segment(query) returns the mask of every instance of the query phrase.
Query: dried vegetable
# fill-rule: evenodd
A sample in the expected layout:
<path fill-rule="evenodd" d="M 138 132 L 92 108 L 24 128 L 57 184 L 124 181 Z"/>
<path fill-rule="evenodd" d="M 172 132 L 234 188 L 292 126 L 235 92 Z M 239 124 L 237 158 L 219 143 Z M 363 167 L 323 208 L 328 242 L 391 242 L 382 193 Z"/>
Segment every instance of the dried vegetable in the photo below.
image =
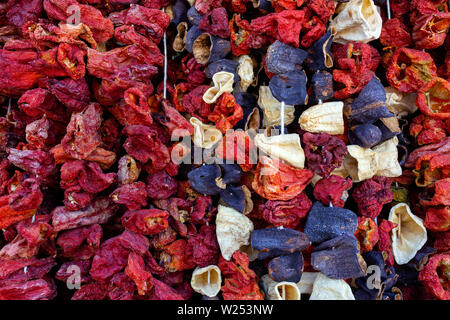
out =
<path fill-rule="evenodd" d="M 130 0 L 111 1 L 61 0 L 7 0 L 0 4 L 0 281 L 0 300 L 39 300 L 58 299 L 87 300 L 379 300 L 450 299 L 450 13 L 446 0 L 364 0 L 332 1 Z"/>

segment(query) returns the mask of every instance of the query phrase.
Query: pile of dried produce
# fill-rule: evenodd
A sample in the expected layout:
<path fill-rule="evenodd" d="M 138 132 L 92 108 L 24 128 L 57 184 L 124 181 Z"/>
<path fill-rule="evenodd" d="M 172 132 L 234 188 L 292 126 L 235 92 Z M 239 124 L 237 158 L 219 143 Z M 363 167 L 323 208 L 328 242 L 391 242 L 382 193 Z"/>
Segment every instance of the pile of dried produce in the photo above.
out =
<path fill-rule="evenodd" d="M 446 0 L 390 0 L 390 8 L 384 0 L 8 0 L 0 5 L 0 299 L 114 300 L 221 299 L 229 300 L 386 299 L 450 299 L 450 13 Z"/>

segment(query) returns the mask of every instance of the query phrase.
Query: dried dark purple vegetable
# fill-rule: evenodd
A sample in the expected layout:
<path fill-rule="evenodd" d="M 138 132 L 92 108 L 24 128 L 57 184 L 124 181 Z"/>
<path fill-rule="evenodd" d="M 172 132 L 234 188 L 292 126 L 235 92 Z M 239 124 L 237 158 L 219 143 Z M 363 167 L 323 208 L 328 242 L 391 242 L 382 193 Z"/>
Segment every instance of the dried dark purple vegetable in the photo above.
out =
<path fill-rule="evenodd" d="M 273 258 L 268 265 L 268 273 L 273 280 L 279 282 L 285 281 L 299 283 L 302 274 L 303 268 L 303 257 L 301 252 L 296 252 L 294 253 Z"/>
<path fill-rule="evenodd" d="M 212 78 L 215 73 L 223 71 L 228 72 L 234 74 L 234 81 L 236 82 L 240 81 L 240 76 L 236 73 L 236 69 L 238 65 L 238 63 L 232 60 L 228 59 L 221 59 L 209 64 L 207 68 L 205 69 L 205 73 L 208 78 Z"/>
<path fill-rule="evenodd" d="M 282 74 L 297 70 L 302 70 L 302 64 L 308 55 L 308 53 L 301 49 L 292 47 L 277 40 L 267 49 L 267 54 L 265 59 L 267 71 L 274 74 Z"/>
<path fill-rule="evenodd" d="M 314 73 L 311 79 L 312 93 L 311 101 L 310 102 L 315 104 L 319 103 L 319 100 L 322 100 L 323 103 L 329 100 L 334 97 L 333 83 L 333 79 L 332 74 L 327 71 L 323 70 L 318 72 Z"/>
<path fill-rule="evenodd" d="M 220 166 L 222 170 L 222 179 L 223 183 L 228 184 L 235 183 L 239 183 L 240 179 L 241 179 L 242 171 L 239 166 L 240 165 L 234 164 L 221 164 Z"/>
<path fill-rule="evenodd" d="M 308 67 L 311 71 L 324 70 L 333 67 L 333 57 L 330 50 L 333 38 L 330 30 L 322 36 L 322 37 L 312 44 L 308 50 L 309 56 L 305 61 Z"/>
<path fill-rule="evenodd" d="M 197 62 L 201 64 L 205 64 L 213 62 L 223 58 L 228 55 L 231 50 L 231 45 L 229 40 L 228 40 L 213 36 L 207 33 L 203 33 L 195 39 L 192 48 L 192 52 Z"/>
<path fill-rule="evenodd" d="M 186 35 L 185 44 L 185 48 L 188 52 L 193 53 L 193 46 L 194 42 L 202 33 L 202 31 L 196 26 L 192 26 L 188 31 Z"/>
<path fill-rule="evenodd" d="M 386 118 L 395 116 L 390 112 L 389 112 L 386 106 L 386 93 L 384 87 L 376 77 L 373 77 L 369 83 L 363 88 L 356 99 L 352 103 L 344 105 L 344 113 L 349 120 L 361 123 L 372 123 L 381 118 Z"/>
<path fill-rule="evenodd" d="M 359 125 L 356 125 L 350 128 L 349 133 L 349 141 L 351 144 L 355 144 L 360 146 L 364 148 L 369 148 L 376 145 L 381 141 L 382 135 L 380 129 L 376 126 L 372 124 L 363 124 Z"/>
<path fill-rule="evenodd" d="M 187 16 L 188 7 L 185 1 L 181 0 L 176 0 L 172 7 L 173 15 L 174 15 L 171 21 L 172 24 L 177 25 L 181 22 L 188 21 Z"/>
<path fill-rule="evenodd" d="M 381 141 L 384 141 L 392 138 L 397 135 L 401 133 L 401 131 L 397 117 L 390 117 L 388 118 L 382 118 L 378 120 L 374 123 L 380 130 L 382 134 Z"/>
<path fill-rule="evenodd" d="M 324 242 L 315 248 L 315 250 L 311 255 L 311 264 L 314 269 L 320 271 L 328 277 L 334 279 L 339 279 L 356 278 L 364 276 L 366 267 L 364 262 L 359 254 L 356 238 L 353 236 L 343 235 Z"/>
<path fill-rule="evenodd" d="M 289 105 L 303 105 L 307 103 L 307 95 L 306 86 L 307 78 L 305 72 L 301 70 L 291 71 L 283 74 L 275 75 L 270 81 L 269 86 L 272 94 L 279 102 L 283 101 Z"/>
<path fill-rule="evenodd" d="M 220 194 L 222 200 L 229 206 L 242 213 L 244 212 L 246 203 L 244 191 L 242 190 L 243 186 L 227 186 L 226 189 L 221 191 Z"/>
<path fill-rule="evenodd" d="M 323 205 L 318 201 L 316 201 L 308 215 L 304 231 L 309 238 L 314 243 L 319 243 L 340 236 L 345 235 L 352 236 L 356 231 L 358 223 L 356 214 L 350 210 L 338 207 L 327 207 Z"/>
<path fill-rule="evenodd" d="M 203 17 L 196 9 L 195 6 L 192 6 L 187 12 L 187 17 L 189 22 L 194 26 L 198 26 L 200 23 Z"/>
<path fill-rule="evenodd" d="M 208 195 L 215 195 L 219 193 L 222 189 L 218 187 L 216 183 L 217 179 L 221 177 L 221 171 L 219 165 L 204 165 L 192 170 L 188 173 L 188 177 L 190 184 L 194 190 L 203 194 Z"/>
<path fill-rule="evenodd" d="M 251 237 L 251 247 L 259 251 L 258 259 L 263 259 L 291 253 L 301 251 L 307 248 L 311 243 L 308 237 L 305 233 L 296 230 L 285 228 L 278 228 L 272 227 L 270 228 L 254 230 Z"/>

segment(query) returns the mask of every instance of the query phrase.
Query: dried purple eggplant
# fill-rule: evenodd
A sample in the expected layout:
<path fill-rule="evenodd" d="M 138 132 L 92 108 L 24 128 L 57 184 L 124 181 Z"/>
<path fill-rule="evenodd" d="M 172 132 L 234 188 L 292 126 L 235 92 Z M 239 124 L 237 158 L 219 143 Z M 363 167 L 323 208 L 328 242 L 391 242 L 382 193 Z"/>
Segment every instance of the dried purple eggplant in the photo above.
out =
<path fill-rule="evenodd" d="M 294 252 L 294 253 L 273 258 L 268 264 L 268 274 L 274 281 L 279 282 L 285 281 L 290 282 L 299 282 L 301 278 L 303 269 L 303 257 L 301 252 Z"/>
<path fill-rule="evenodd" d="M 302 64 L 308 55 L 308 53 L 301 49 L 293 47 L 276 40 L 267 50 L 267 54 L 265 60 L 267 71 L 274 74 L 282 74 L 297 70 L 302 70 Z"/>
<path fill-rule="evenodd" d="M 194 26 L 198 26 L 200 23 L 203 17 L 197 10 L 194 5 L 187 11 L 187 17 L 189 22 Z"/>
<path fill-rule="evenodd" d="M 304 231 L 309 238 L 314 243 L 319 243 L 343 235 L 353 235 L 356 231 L 358 223 L 356 214 L 348 209 L 337 207 L 327 207 L 318 201 L 315 202 L 308 215 Z"/>
<path fill-rule="evenodd" d="M 227 186 L 226 189 L 221 191 L 220 194 L 222 200 L 229 206 L 238 211 L 242 213 L 244 212 L 246 203 L 244 191 L 242 190 L 243 186 L 233 187 L 235 186 Z"/>
<path fill-rule="evenodd" d="M 228 40 L 213 36 L 207 33 L 203 33 L 195 39 L 192 46 L 192 52 L 196 60 L 200 64 L 205 64 L 213 62 L 223 58 L 228 55 L 231 50 L 231 45 L 229 40 Z"/>
<path fill-rule="evenodd" d="M 177 25 L 181 22 L 187 21 L 187 16 L 188 6 L 185 1 L 181 0 L 176 0 L 172 7 L 173 15 L 173 17 L 171 21 L 172 24 Z"/>
<path fill-rule="evenodd" d="M 376 145 L 380 142 L 382 137 L 382 133 L 380 129 L 376 126 L 372 124 L 362 124 L 360 125 L 356 125 L 350 128 L 349 133 L 349 141 L 351 144 L 355 144 L 360 146 L 364 148 L 370 148 Z"/>
<path fill-rule="evenodd" d="M 331 73 L 327 71 L 324 70 L 315 72 L 311 79 L 312 95 L 310 103 L 316 104 L 320 102 L 320 101 L 324 102 L 329 100 L 334 97 L 333 82 L 333 78 Z"/>
<path fill-rule="evenodd" d="M 305 233 L 295 230 L 287 228 L 278 228 L 272 227 L 270 228 L 254 230 L 251 237 L 251 247 L 259 251 L 258 255 L 258 259 L 263 259 L 301 251 L 307 248 L 311 243 L 308 237 Z"/>
<path fill-rule="evenodd" d="M 331 31 L 328 31 L 308 48 L 308 57 L 305 61 L 308 67 L 312 71 L 325 70 L 333 67 L 333 57 L 330 49 L 332 44 L 333 38 Z"/>
<path fill-rule="evenodd" d="M 186 35 L 185 40 L 185 48 L 188 52 L 192 54 L 193 52 L 193 45 L 195 40 L 203 33 L 198 27 L 194 25 L 194 26 L 189 29 Z"/>
<path fill-rule="evenodd" d="M 234 74 L 234 82 L 236 82 L 240 81 L 240 78 L 236 71 L 237 67 L 238 67 L 238 63 L 232 60 L 228 59 L 221 59 L 216 61 L 209 64 L 205 70 L 205 73 L 208 78 L 213 78 L 214 74 L 222 71 L 228 72 Z"/>
<path fill-rule="evenodd" d="M 352 103 L 344 105 L 344 113 L 349 120 L 358 122 L 359 123 L 372 123 L 381 118 L 386 118 L 395 116 L 386 108 L 386 93 L 384 88 L 378 79 L 374 76 L 371 80 L 361 91 L 356 99 Z"/>
<path fill-rule="evenodd" d="M 224 184 L 239 183 L 240 180 L 242 175 L 242 171 L 239 166 L 240 165 L 234 164 L 221 164 L 220 167 L 222 171 L 222 180 Z"/>
<path fill-rule="evenodd" d="M 222 189 L 218 187 L 216 182 L 221 176 L 221 171 L 219 165 L 204 165 L 192 170 L 188 173 L 188 177 L 191 187 L 198 192 L 207 195 L 215 195 L 219 193 Z"/>
<path fill-rule="evenodd" d="M 307 104 L 307 99 L 308 97 L 306 87 L 307 78 L 305 72 L 302 70 L 295 70 L 297 71 L 292 71 L 282 74 L 278 74 L 271 78 L 269 85 L 272 95 L 279 101 L 284 101 L 288 105 L 303 105 Z"/>
<path fill-rule="evenodd" d="M 364 276 L 366 267 L 365 262 L 359 254 L 358 243 L 355 236 L 343 235 L 324 242 L 315 248 L 315 250 L 311 255 L 311 264 L 314 269 L 320 271 L 328 277 L 334 279 L 339 279 L 358 278 Z"/>
<path fill-rule="evenodd" d="M 378 120 L 374 123 L 380 130 L 382 134 L 381 141 L 384 141 L 392 138 L 397 135 L 401 133 L 401 128 L 400 130 L 398 118 L 394 116 L 395 117 L 383 118 L 382 118 Z"/>

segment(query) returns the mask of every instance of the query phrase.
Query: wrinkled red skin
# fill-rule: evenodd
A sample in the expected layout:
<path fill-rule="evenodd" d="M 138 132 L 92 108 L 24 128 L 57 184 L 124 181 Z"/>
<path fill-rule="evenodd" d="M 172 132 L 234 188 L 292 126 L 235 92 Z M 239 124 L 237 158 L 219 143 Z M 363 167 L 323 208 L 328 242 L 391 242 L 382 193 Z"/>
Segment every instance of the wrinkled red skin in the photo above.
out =
<path fill-rule="evenodd" d="M 13 193 L 10 193 L 8 200 L 8 204 L 11 209 L 16 211 L 29 210 L 33 210 L 39 207 L 43 200 L 43 195 L 41 191 L 41 186 L 39 180 L 34 178 L 26 178 L 16 187 Z"/>
<path fill-rule="evenodd" d="M 7 2 L 5 9 L 6 13 L 6 17 L 9 23 L 19 28 L 27 21 L 37 21 L 41 15 L 43 10 L 43 5 L 41 0 L 13 0 Z"/>
<path fill-rule="evenodd" d="M 242 107 L 236 103 L 234 96 L 230 93 L 225 92 L 218 99 L 213 111 L 208 116 L 208 120 L 209 120 L 215 123 L 216 128 L 220 130 L 224 134 L 229 130 L 230 130 L 242 119 L 244 115 Z"/>
<path fill-rule="evenodd" d="M 57 240 L 57 245 L 62 248 L 62 256 L 76 260 L 84 260 L 89 259 L 93 256 L 100 245 L 100 241 L 103 235 L 102 229 L 99 224 L 92 224 L 94 225 L 74 229 L 66 231 L 60 233 Z"/>
<path fill-rule="evenodd" d="M 450 250 L 450 233 L 448 232 L 436 232 L 438 233 L 434 233 L 435 241 L 433 245 L 434 248 L 439 252 L 444 252 Z"/>
<path fill-rule="evenodd" d="M 42 150 L 19 150 L 11 148 L 9 152 L 8 160 L 14 165 L 30 173 L 43 178 L 46 178 L 50 176 L 55 173 L 56 166 L 52 156 L 48 153 Z"/>
<path fill-rule="evenodd" d="M 203 94 L 211 87 L 206 85 L 201 85 L 196 87 L 191 91 L 183 95 L 181 94 L 184 90 L 188 90 L 186 86 L 189 84 L 182 83 L 176 86 L 176 94 L 173 100 L 177 99 L 178 103 L 177 110 L 181 112 L 186 112 L 202 121 L 204 123 L 208 123 L 208 117 L 212 111 L 212 106 L 203 101 Z"/>
<path fill-rule="evenodd" d="M 215 8 L 221 7 L 222 5 L 222 0 L 200 0 L 195 2 L 195 9 L 202 15 L 204 15 L 211 11 Z"/>
<path fill-rule="evenodd" d="M 118 188 L 110 194 L 111 200 L 116 203 L 125 205 L 130 210 L 139 209 L 147 205 L 147 194 L 146 187 L 145 183 L 140 181 L 133 183 L 124 185 Z"/>
<path fill-rule="evenodd" d="M 110 173 L 104 174 L 98 163 L 79 160 L 65 162 L 61 168 L 61 180 L 60 184 L 62 189 L 66 189 L 70 187 L 78 185 L 85 191 L 89 193 L 95 194 L 106 189 L 117 180 L 117 173 Z"/>
<path fill-rule="evenodd" d="M 300 10 L 285 10 L 278 13 L 271 13 L 261 17 L 252 20 L 250 24 L 253 31 L 257 32 L 262 35 L 266 33 L 272 37 L 284 43 L 295 47 L 299 47 L 299 39 L 302 26 L 302 22 L 304 19 L 304 12 Z"/>
<path fill-rule="evenodd" d="M 150 243 L 151 247 L 154 249 L 158 250 L 162 250 L 165 246 L 171 243 L 176 240 L 177 236 L 177 232 L 169 225 L 169 227 L 151 238 Z"/>
<path fill-rule="evenodd" d="M 379 239 L 379 233 L 378 228 L 375 222 L 371 218 L 365 217 L 358 217 L 358 227 L 355 233 L 355 237 L 356 237 L 360 245 L 360 250 L 362 253 L 372 251 L 374 247 L 377 243 Z"/>
<path fill-rule="evenodd" d="M 183 297 L 175 290 L 167 285 L 163 282 L 156 279 L 153 279 L 153 285 L 154 285 L 152 290 L 150 293 L 150 300 L 183 300 Z"/>
<path fill-rule="evenodd" d="M 306 216 L 312 206 L 312 201 L 303 193 L 301 193 L 289 201 L 279 201 L 271 200 L 267 201 L 264 205 L 261 205 L 259 210 L 262 211 L 262 217 L 269 223 L 276 227 L 283 227 L 288 228 L 295 229 L 299 224 Z"/>
<path fill-rule="evenodd" d="M 417 94 L 416 100 L 416 104 L 422 113 L 430 117 L 437 119 L 450 120 L 450 82 L 446 80 L 441 78 L 435 77 L 421 88 L 419 90 Z"/>
<path fill-rule="evenodd" d="M 412 42 L 411 35 L 408 29 L 403 23 L 401 19 L 397 18 L 392 19 L 384 21 L 382 29 L 380 36 L 380 42 L 383 46 L 388 47 L 400 48 L 401 47 L 407 47 L 411 46 Z"/>
<path fill-rule="evenodd" d="M 228 18 L 226 9 L 222 7 L 218 7 L 213 9 L 212 11 L 204 15 L 199 25 L 198 24 L 199 29 L 212 35 L 223 38 L 229 38 L 230 34 L 230 31 L 228 27 Z"/>
<path fill-rule="evenodd" d="M 425 219 L 424 224 L 426 228 L 432 231 L 439 232 L 448 232 L 450 229 L 450 205 L 443 206 L 442 204 L 438 206 L 432 207 L 426 209 L 426 215 Z M 448 188 L 447 191 L 448 193 Z"/>
<path fill-rule="evenodd" d="M 165 145 L 160 141 L 157 130 L 153 125 L 152 127 L 140 125 L 130 125 L 132 126 L 127 126 L 123 129 L 123 133 L 128 137 L 123 146 L 127 153 L 135 159 L 143 163 L 150 161 L 154 169 L 155 170 L 159 169 L 158 171 L 164 168 L 170 160 L 170 156 L 169 151 Z"/>
<path fill-rule="evenodd" d="M 324 23 L 316 16 L 314 16 L 309 19 L 305 19 L 305 20 L 302 27 L 302 33 L 305 33 L 302 37 L 301 44 L 304 48 L 309 48 L 312 44 L 323 36 L 326 32 L 326 27 Z"/>
<path fill-rule="evenodd" d="M 195 204 L 193 210 L 190 215 L 190 219 L 193 223 L 198 224 L 204 224 L 211 221 L 214 215 L 217 210 L 213 205 L 212 200 L 210 196 L 200 195 L 195 200 Z"/>
<path fill-rule="evenodd" d="M 26 91 L 20 98 L 17 103 L 21 111 L 34 119 L 38 119 L 44 116 L 51 120 L 58 121 L 66 122 L 67 117 L 61 105 L 57 101 L 53 95 L 49 91 L 39 88 Z"/>
<path fill-rule="evenodd" d="M 450 137 L 447 137 L 440 142 L 420 147 L 414 150 L 409 156 L 404 166 L 407 168 L 411 169 L 413 168 L 420 169 L 419 159 L 427 155 L 435 153 L 442 154 L 448 153 L 450 150 Z M 417 163 L 419 165 L 417 168 Z"/>
<path fill-rule="evenodd" d="M 188 85 L 192 87 L 196 87 L 204 83 L 207 79 L 206 75 L 204 71 L 206 66 L 198 63 L 196 59 L 190 55 L 186 55 L 182 60 L 182 64 L 181 66 Z"/>
<path fill-rule="evenodd" d="M 434 254 L 429 260 L 426 266 L 420 271 L 418 279 L 422 282 L 427 291 L 431 293 L 436 298 L 442 300 L 450 300 L 450 291 L 449 286 L 448 271 L 450 264 L 450 253 Z M 442 276 L 437 272 L 440 268 L 443 274 Z"/>
<path fill-rule="evenodd" d="M 54 123 L 50 120 L 43 116 L 42 118 L 32 122 L 26 126 L 25 133 L 26 131 L 26 138 L 28 145 L 29 149 L 43 149 L 47 151 L 52 147 L 57 144 L 59 140 L 57 136 L 57 130 Z"/>
<path fill-rule="evenodd" d="M 5 259 L 22 259 L 31 258 L 38 254 L 41 244 L 51 238 L 53 231 L 52 227 L 48 223 L 51 218 L 47 215 L 38 215 L 34 224 L 26 220 L 22 221 L 17 224 L 17 230 L 18 232 L 15 238 L 13 239 L 0 250 L 0 258 Z"/>
<path fill-rule="evenodd" d="M 409 128 L 409 132 L 416 140 L 418 145 L 424 145 L 428 144 L 437 143 L 443 140 L 447 135 L 447 126 L 443 120 L 439 119 L 435 119 L 422 114 L 413 118 Z"/>
<path fill-rule="evenodd" d="M 285 164 L 278 160 L 269 158 L 264 156 L 260 158 L 252 184 L 252 189 L 262 197 L 271 200 L 289 200 L 300 194 L 311 181 L 315 173 L 307 169 L 299 169 Z"/>
<path fill-rule="evenodd" d="M 331 0 L 311 0 L 313 1 L 308 1 L 306 5 L 309 8 L 321 19 L 323 23 L 327 23 L 328 22 L 335 11 L 335 5 L 333 1 Z"/>
<path fill-rule="evenodd" d="M 369 179 L 357 184 L 353 189 L 352 196 L 357 205 L 359 214 L 374 219 L 379 215 L 382 209 L 384 204 L 390 203 L 393 199 L 393 194 L 390 188 L 391 182 L 389 178 L 384 177 L 374 176 L 373 178 Z"/>
<path fill-rule="evenodd" d="M 105 223 L 111 219 L 118 209 L 118 206 L 107 198 L 101 198 L 94 199 L 86 208 L 76 211 L 71 211 L 63 206 L 55 208 L 52 212 L 52 225 L 55 231 L 66 230 L 88 225 Z"/>
<path fill-rule="evenodd" d="M 92 278 L 98 281 L 104 281 L 108 279 L 116 273 L 120 272 L 128 264 L 128 254 L 132 251 L 142 255 L 148 250 L 149 244 L 148 240 L 143 236 L 129 231 L 125 231 L 120 235 L 109 239 L 104 242 L 97 251 L 92 261 L 92 265 L 90 270 L 90 274 Z"/>
<path fill-rule="evenodd" d="M 273 9 L 274 7 L 275 12 L 280 12 L 284 10 L 294 10 L 298 7 L 301 7 L 302 5 L 305 1 L 303 0 L 273 0 L 272 3 Z"/>
<path fill-rule="evenodd" d="M 234 161 L 241 167 L 244 172 L 250 171 L 256 161 L 255 160 L 256 152 L 256 148 L 253 141 L 247 133 L 241 130 L 234 130 L 228 132 L 222 140 L 222 141 L 215 150 L 217 159 L 222 159 L 230 161 Z"/>
<path fill-rule="evenodd" d="M 84 57 L 86 56 L 86 52 L 78 48 L 77 46 L 64 43 L 61 43 L 58 47 L 57 57 L 57 61 L 70 77 L 74 80 L 80 79 L 84 77 L 86 72 L 85 67 Z"/>
<path fill-rule="evenodd" d="M 89 104 L 91 96 L 89 86 L 84 78 L 78 80 L 74 80 L 70 78 L 66 78 L 61 80 L 53 80 L 49 81 L 48 90 L 63 104 L 67 107 L 70 112 L 80 112 L 84 110 Z M 52 119 L 58 122 L 59 119 Z M 61 119 L 65 119 L 65 116 Z"/>
<path fill-rule="evenodd" d="M 376 70 L 381 60 L 381 56 L 376 49 L 368 44 L 364 43 L 349 42 L 344 45 L 338 44 L 334 44 L 332 47 L 332 52 L 338 68 L 348 70 L 363 70 L 368 69 L 372 71 Z"/>
<path fill-rule="evenodd" d="M 106 284 L 105 284 L 98 282 L 93 282 L 84 285 L 79 289 L 75 292 L 71 299 L 72 300 L 104 300 L 106 297 L 108 293 Z"/>
<path fill-rule="evenodd" d="M 224 300 L 264 300 L 264 292 L 259 288 L 258 283 L 259 279 L 255 272 L 249 268 L 249 260 L 247 255 L 237 250 L 233 255 L 231 261 L 227 261 L 220 255 L 218 266 L 225 278 L 224 284 L 221 288 Z"/>
<path fill-rule="evenodd" d="M 428 207 L 442 205 L 450 205 L 450 194 L 448 191 L 450 187 L 450 178 L 448 178 L 439 180 L 425 188 L 422 192 L 419 193 L 419 199 L 420 205 L 424 207 Z"/>
<path fill-rule="evenodd" d="M 40 79 L 45 76 L 54 77 L 62 77 L 67 76 L 66 72 L 60 66 L 56 59 L 57 51 L 56 46 L 55 48 L 45 51 L 36 52 L 27 50 L 23 51 L 9 51 L 4 49 L 0 49 L 0 68 L 3 72 L 0 78 L 0 95 L 13 96 L 19 96 L 26 91 L 35 87 Z"/>
<path fill-rule="evenodd" d="M 80 270 L 80 284 L 82 284 L 87 283 L 91 281 L 91 279 L 89 275 L 89 269 L 91 264 L 91 260 L 78 260 L 76 261 L 72 261 L 63 263 L 55 275 L 55 278 L 61 281 L 62 281 L 66 282 L 72 275 L 73 277 L 74 269 L 77 266 Z"/>
<path fill-rule="evenodd" d="M 80 18 L 81 22 L 88 26 L 91 30 L 96 41 L 101 42 L 105 42 L 112 37 L 114 29 L 111 20 L 103 17 L 100 11 L 89 5 L 80 4 L 75 0 L 44 0 L 44 8 L 49 18 L 52 18 L 61 21 L 70 21 L 73 11 L 67 9 L 72 5 L 77 5 L 80 10 Z"/>
<path fill-rule="evenodd" d="M 378 226 L 379 240 L 377 246 L 378 251 L 382 252 L 385 261 L 388 265 L 393 266 L 394 264 L 394 258 L 392 249 L 390 233 L 392 229 L 398 226 L 388 220 L 383 219 L 379 221 Z"/>
<path fill-rule="evenodd" d="M 250 53 L 251 49 L 257 49 L 262 47 L 267 43 L 269 39 L 267 34 L 260 34 L 255 31 L 247 20 L 243 20 L 239 15 L 235 14 L 229 23 L 230 35 L 231 48 L 232 52 L 235 56 L 245 55 Z"/>
<path fill-rule="evenodd" d="M 47 278 L 45 279 L 40 279 L 32 280 L 20 283 L 7 286 L 2 286 L 0 289 L 0 300 L 44 300 L 53 299 L 56 295 L 56 286 L 52 278 Z"/>
<path fill-rule="evenodd" d="M 323 178 L 316 182 L 314 189 L 314 195 L 315 199 L 319 201 L 323 204 L 327 206 L 331 203 L 335 207 L 344 207 L 345 201 L 343 198 L 343 193 L 348 190 L 352 187 L 352 181 L 350 178 L 346 179 L 336 175 L 331 175 L 327 178 Z"/>
<path fill-rule="evenodd" d="M 187 240 L 183 239 L 179 239 L 164 247 L 160 255 L 160 262 L 164 267 L 167 272 L 173 272 L 186 270 L 193 269 L 195 266 L 192 256 L 188 255 L 187 250 Z"/>
<path fill-rule="evenodd" d="M 138 289 L 138 295 L 145 295 L 148 291 L 152 289 L 153 285 L 153 278 L 151 273 L 145 270 L 145 266 L 144 259 L 139 255 L 137 253 L 131 252 L 128 257 L 128 262 L 125 268 L 125 273 L 128 277 L 134 281 Z"/>
<path fill-rule="evenodd" d="M 176 193 L 178 188 L 177 181 L 169 175 L 164 171 L 160 171 L 148 176 L 146 180 L 147 184 L 147 193 L 150 198 L 159 200 L 162 199 L 167 199 Z"/>
<path fill-rule="evenodd" d="M 143 209 L 141 210 L 129 210 L 122 216 L 121 221 L 123 226 L 127 229 L 140 234 L 147 235 L 155 235 L 163 231 L 168 228 L 168 224 L 169 212 L 157 209 Z"/>
<path fill-rule="evenodd" d="M 154 205 L 163 210 L 168 211 L 171 217 L 169 220 L 170 225 L 183 237 L 187 237 L 189 232 L 188 228 L 189 224 L 187 226 L 185 223 L 188 215 L 192 209 L 192 202 L 179 198 L 169 198 L 171 199 L 154 200 Z"/>
<path fill-rule="evenodd" d="M 102 111 L 100 105 L 96 103 L 91 103 L 87 109 L 79 113 L 73 113 L 70 121 L 67 127 L 67 132 L 61 141 L 64 151 L 73 157 L 80 160 L 86 159 L 86 157 L 90 154 L 102 143 L 100 135 L 98 131 L 101 125 L 102 119 Z"/>
<path fill-rule="evenodd" d="M 437 75 L 437 69 L 430 55 L 423 51 L 406 48 L 399 48 L 394 53 L 392 57 L 386 74 L 389 84 L 398 90 L 405 93 L 414 92 L 421 88 Z"/>
<path fill-rule="evenodd" d="M 417 49 L 433 49 L 441 46 L 444 42 L 446 38 L 448 30 L 450 26 L 450 13 L 446 12 L 439 12 L 431 15 L 427 15 L 419 17 L 415 22 L 412 33 L 414 42 Z"/>
<path fill-rule="evenodd" d="M 412 25 L 414 25 L 416 21 L 420 18 L 424 16 L 441 12 L 448 12 L 448 8 L 447 4 L 445 0 L 432 0 L 428 1 L 420 0 L 412 0 L 410 4 L 410 10 L 411 12 L 409 18 Z"/>
<path fill-rule="evenodd" d="M 163 110 L 164 114 L 158 114 L 157 120 L 165 127 L 169 130 L 169 133 L 172 138 L 178 138 L 188 136 L 194 134 L 194 129 L 192 125 L 172 106 L 168 100 L 163 99 L 161 103 L 162 103 Z"/>
<path fill-rule="evenodd" d="M 117 104 L 109 110 L 118 121 L 121 125 L 125 126 L 130 125 L 151 125 L 153 121 L 150 108 L 147 102 L 147 98 L 139 89 L 135 88 L 130 88 L 125 91 L 124 96 L 124 100 Z"/>
<path fill-rule="evenodd" d="M 188 243 L 186 248 L 188 255 L 192 257 L 193 262 L 200 268 L 205 267 L 209 265 L 216 265 L 218 261 L 220 250 L 217 240 L 215 229 L 216 230 L 215 225 L 202 225 L 198 233 L 188 239 Z"/>
<path fill-rule="evenodd" d="M 315 134 L 306 132 L 302 138 L 308 168 L 309 168 L 322 177 L 328 177 L 333 170 L 341 166 L 343 160 L 343 156 L 347 153 L 347 148 L 344 142 L 338 138 L 325 133 Z"/>

